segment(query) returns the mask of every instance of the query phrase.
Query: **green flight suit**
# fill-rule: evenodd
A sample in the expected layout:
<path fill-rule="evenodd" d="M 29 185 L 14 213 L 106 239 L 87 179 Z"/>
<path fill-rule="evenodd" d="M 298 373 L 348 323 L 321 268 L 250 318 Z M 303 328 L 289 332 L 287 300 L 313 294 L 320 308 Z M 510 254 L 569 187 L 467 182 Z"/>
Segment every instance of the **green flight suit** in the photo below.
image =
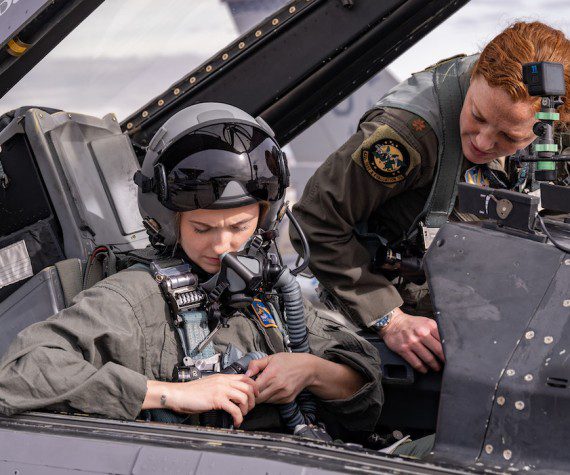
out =
<path fill-rule="evenodd" d="M 369 230 L 391 241 L 401 238 L 424 208 L 433 183 L 438 161 L 438 137 L 426 119 L 401 108 L 377 106 L 363 116 L 356 132 L 320 166 L 308 182 L 300 199 L 293 207 L 293 212 L 307 236 L 311 252 L 310 269 L 322 285 L 333 294 L 340 310 L 359 326 L 366 327 L 381 316 L 406 302 L 406 311 L 427 314 L 431 308 L 426 286 L 407 285 L 401 294 L 386 276 L 371 271 L 371 256 L 355 231 L 361 223 L 366 223 Z M 486 166 L 506 181 L 507 177 L 501 160 L 495 160 Z M 291 240 L 296 250 L 301 253 L 302 247 L 296 232 L 291 227 Z M 474 166 L 463 157 L 461 177 Z M 453 219 L 471 218 L 454 211 Z"/>
<path fill-rule="evenodd" d="M 0 412 L 9 416 L 23 411 L 42 409 L 88 413 L 120 419 L 136 419 L 146 394 L 147 380 L 170 380 L 174 366 L 182 360 L 183 354 L 167 305 L 158 285 L 147 270 L 130 269 L 113 275 L 78 295 L 71 306 L 45 321 L 26 328 L 17 336 L 0 363 Z M 326 315 L 311 308 L 307 308 L 310 347 L 313 353 L 326 359 L 348 365 L 363 375 L 366 383 L 356 394 L 345 400 L 318 401 L 321 413 L 332 417 L 347 430 L 373 431 L 379 417 L 383 399 L 380 382 L 380 366 L 377 351 L 369 344 Z M 245 353 L 258 350 L 269 354 L 280 351 L 263 330 L 260 321 L 251 316 L 240 315 L 230 318 L 228 327 L 220 329 L 213 339 L 216 352 L 223 352 L 230 343 Z M 247 415 L 242 428 L 270 430 L 280 429 L 280 419 L 275 405 L 262 404 Z"/>

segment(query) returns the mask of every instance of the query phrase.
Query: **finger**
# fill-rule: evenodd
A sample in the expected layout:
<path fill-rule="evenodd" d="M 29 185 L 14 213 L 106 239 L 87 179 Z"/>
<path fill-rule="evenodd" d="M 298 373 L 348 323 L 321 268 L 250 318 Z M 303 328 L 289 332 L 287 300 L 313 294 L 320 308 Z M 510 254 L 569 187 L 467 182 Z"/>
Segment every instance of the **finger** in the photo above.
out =
<path fill-rule="evenodd" d="M 255 405 L 255 397 L 254 388 L 250 385 L 245 382 L 238 381 L 232 384 L 232 388 L 233 387 L 241 392 L 247 396 L 248 411 L 252 410 Z"/>
<path fill-rule="evenodd" d="M 272 382 L 274 378 L 270 371 L 262 371 L 257 377 L 255 381 L 260 392 L 261 392 L 267 389 L 267 388 Z"/>
<path fill-rule="evenodd" d="M 251 377 L 256 376 L 259 372 L 263 371 L 269 362 L 269 357 L 265 357 L 260 359 L 250 361 L 249 366 L 248 364 L 248 369 L 245 374 L 246 376 Z"/>
<path fill-rule="evenodd" d="M 400 355 L 412 366 L 412 368 L 421 373 L 427 373 L 427 368 L 422 362 L 413 352 L 409 351 L 405 352 Z"/>
<path fill-rule="evenodd" d="M 257 382 L 251 378 L 247 377 L 243 374 L 231 375 L 226 375 L 224 374 L 219 376 L 221 376 L 225 378 L 229 378 L 232 384 L 238 383 L 242 383 L 247 385 L 251 387 L 256 396 L 259 392 L 259 387 Z M 211 377 L 215 377 L 219 375 L 215 375 Z"/>
<path fill-rule="evenodd" d="M 423 363 L 428 365 L 432 369 L 435 371 L 439 371 L 441 368 L 435 356 L 427 347 L 422 344 L 422 342 L 419 342 L 411 348 L 415 354 Z"/>
<path fill-rule="evenodd" d="M 257 404 L 259 404 L 265 402 L 273 402 L 273 399 L 275 395 L 279 392 L 279 388 L 274 385 L 268 385 L 264 390 L 260 390 L 260 394 L 259 396 L 256 400 Z"/>
<path fill-rule="evenodd" d="M 267 401 L 273 404 L 285 404 L 291 402 L 295 400 L 295 395 L 290 392 L 286 390 L 278 390 L 273 396 L 272 394 L 271 398 Z"/>
<path fill-rule="evenodd" d="M 233 403 L 229 400 L 225 400 L 222 404 L 222 409 L 228 413 L 229 413 L 233 420 L 235 427 L 239 427 L 243 421 L 243 416 L 240 408 Z"/>
<path fill-rule="evenodd" d="M 227 393 L 227 397 L 239 407 L 241 412 L 244 416 L 248 413 L 249 409 L 248 397 L 247 394 L 237 389 L 230 388 Z"/>
<path fill-rule="evenodd" d="M 259 385 L 256 380 L 246 376 L 245 377 L 245 373 L 242 377 L 243 379 L 239 380 L 245 383 L 251 387 L 255 395 L 257 396 L 259 392 Z"/>
<path fill-rule="evenodd" d="M 438 341 L 442 341 L 441 340 L 438 327 L 436 322 L 433 320 L 432 319 L 433 324 L 431 325 L 430 326 L 430 332 L 433 337 Z"/>
<path fill-rule="evenodd" d="M 439 340 L 430 335 L 430 337 L 425 339 L 424 344 L 429 350 L 437 356 L 440 360 L 444 362 L 446 360 L 445 359 L 442 346 Z"/>

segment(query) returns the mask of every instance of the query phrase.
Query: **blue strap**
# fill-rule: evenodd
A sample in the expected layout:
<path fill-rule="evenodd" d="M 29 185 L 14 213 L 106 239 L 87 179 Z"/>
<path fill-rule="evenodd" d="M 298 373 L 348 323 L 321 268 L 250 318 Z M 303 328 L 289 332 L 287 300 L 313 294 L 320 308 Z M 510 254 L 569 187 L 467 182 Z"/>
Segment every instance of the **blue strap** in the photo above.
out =
<path fill-rule="evenodd" d="M 201 352 L 197 352 L 197 347 L 207 338 L 210 333 L 208 325 L 208 317 L 206 312 L 201 310 L 193 310 L 184 312 L 179 315 L 183 321 L 183 325 L 178 328 L 181 340 L 184 342 L 183 348 L 186 356 L 196 359 L 204 359 L 215 355 L 213 343 L 209 342 Z"/>

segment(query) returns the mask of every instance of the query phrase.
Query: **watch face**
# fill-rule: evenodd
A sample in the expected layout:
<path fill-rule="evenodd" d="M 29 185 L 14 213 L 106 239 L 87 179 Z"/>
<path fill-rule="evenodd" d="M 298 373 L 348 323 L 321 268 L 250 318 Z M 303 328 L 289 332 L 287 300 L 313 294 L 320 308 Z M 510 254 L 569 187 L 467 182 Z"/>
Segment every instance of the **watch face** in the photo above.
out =
<path fill-rule="evenodd" d="M 389 322 L 390 321 L 390 317 L 388 315 L 384 315 L 377 323 L 377 326 L 381 328 L 385 327 Z"/>

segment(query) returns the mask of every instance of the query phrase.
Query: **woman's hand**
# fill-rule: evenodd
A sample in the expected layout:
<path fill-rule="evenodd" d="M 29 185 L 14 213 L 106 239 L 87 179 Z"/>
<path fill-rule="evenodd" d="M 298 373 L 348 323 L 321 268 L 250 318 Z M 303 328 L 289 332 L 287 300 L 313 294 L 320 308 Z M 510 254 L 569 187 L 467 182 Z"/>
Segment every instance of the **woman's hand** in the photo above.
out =
<path fill-rule="evenodd" d="M 293 401 L 303 389 L 313 384 L 316 372 L 316 365 L 320 358 L 307 353 L 277 353 L 258 360 L 254 360 L 249 363 L 248 369 L 245 375 L 252 377 L 258 375 L 256 380 L 259 390 L 259 395 L 256 400 L 257 403 L 270 403 L 281 404 Z"/>
<path fill-rule="evenodd" d="M 259 390 L 259 397 L 255 400 L 258 404 L 263 402 L 281 404 L 293 401 L 300 392 L 305 388 L 322 400 L 346 399 L 356 393 L 366 382 L 364 376 L 348 366 L 330 361 L 308 353 L 277 353 L 258 360 L 254 360 L 250 362 L 246 376 L 253 376 L 258 375 L 256 380 Z"/>
<path fill-rule="evenodd" d="M 388 347 L 393 351 L 397 353 L 403 358 L 416 370 L 422 373 L 427 373 L 428 367 L 435 371 L 439 371 L 441 367 L 440 361 L 444 363 L 445 359 L 436 322 L 431 319 L 423 317 L 408 315 L 398 308 L 395 310 L 390 323 L 384 330 L 380 331 L 380 335 Z"/>
<path fill-rule="evenodd" d="M 216 374 L 199 380 L 183 383 L 172 383 L 153 381 L 147 381 L 147 394 L 143 403 L 142 409 L 153 409 L 158 408 L 169 409 L 177 412 L 194 414 L 201 413 L 211 410 L 224 410 L 232 416 L 235 427 L 239 427 L 243 421 L 243 417 L 255 407 L 255 399 L 259 394 L 257 383 L 247 376 L 243 375 L 237 375 Z"/>

